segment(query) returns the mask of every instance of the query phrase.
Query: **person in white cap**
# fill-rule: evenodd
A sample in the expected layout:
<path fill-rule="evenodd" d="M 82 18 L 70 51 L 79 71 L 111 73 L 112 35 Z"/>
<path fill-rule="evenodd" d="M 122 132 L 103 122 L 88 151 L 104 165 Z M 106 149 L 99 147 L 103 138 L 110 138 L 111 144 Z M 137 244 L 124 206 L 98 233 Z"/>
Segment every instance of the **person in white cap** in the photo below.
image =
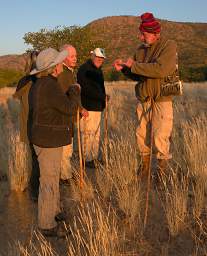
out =
<path fill-rule="evenodd" d="M 83 146 L 84 156 L 85 154 L 86 167 L 95 168 L 95 161 L 98 160 L 100 151 L 100 136 L 101 114 L 104 109 L 105 109 L 106 99 L 108 97 L 105 92 L 104 82 L 104 78 L 103 73 L 101 68 L 106 58 L 105 51 L 101 48 L 97 48 L 93 51 L 91 51 L 91 58 L 81 65 L 78 71 L 77 76 L 77 80 L 81 87 L 81 103 L 84 108 L 89 112 L 89 116 L 84 119 L 81 119 L 80 124 Z"/>
<path fill-rule="evenodd" d="M 40 185 L 38 201 L 38 226 L 43 235 L 48 236 L 56 236 L 61 237 L 66 236 L 66 232 L 61 229 L 61 221 L 59 182 L 63 147 L 71 143 L 71 132 L 68 118 L 76 111 L 79 103 L 80 91 L 77 87 L 77 92 L 73 102 L 71 102 L 61 89 L 61 88 L 57 81 L 57 76 L 59 73 L 57 70 L 58 64 L 62 63 L 68 54 L 67 50 L 59 52 L 52 48 L 48 48 L 40 52 L 36 61 L 36 68 L 30 72 L 31 75 L 35 74 L 38 78 L 31 88 L 29 96 L 29 104 L 30 108 L 29 115 L 29 139 L 34 146 L 35 151 L 37 155 L 40 168 Z"/>

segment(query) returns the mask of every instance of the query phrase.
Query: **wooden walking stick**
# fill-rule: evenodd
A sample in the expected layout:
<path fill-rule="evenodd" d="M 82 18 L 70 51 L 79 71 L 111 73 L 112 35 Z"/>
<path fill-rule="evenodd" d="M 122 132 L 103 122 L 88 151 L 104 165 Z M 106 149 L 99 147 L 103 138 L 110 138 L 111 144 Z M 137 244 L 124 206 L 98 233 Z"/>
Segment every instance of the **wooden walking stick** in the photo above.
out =
<path fill-rule="evenodd" d="M 150 191 L 151 175 L 152 158 L 153 141 L 153 119 L 154 105 L 154 101 L 155 100 L 151 99 L 151 119 L 150 136 L 150 156 L 148 170 L 147 185 L 146 202 L 145 208 L 144 225 L 144 229 L 145 229 L 147 221 L 148 212 L 149 204 L 149 195 Z"/>
<path fill-rule="evenodd" d="M 78 106 L 77 115 L 77 122 L 78 138 L 78 146 L 79 154 L 80 170 L 80 181 L 79 186 L 80 184 L 80 189 L 84 188 L 83 187 L 83 183 L 84 171 L 83 165 L 82 150 L 81 142 L 80 127 L 80 111 Z"/>
<path fill-rule="evenodd" d="M 86 132 L 87 134 L 86 120 L 84 120 L 83 127 L 83 135 L 82 139 L 83 138 L 82 142 L 83 146 L 82 148 L 83 152 L 83 168 L 85 174 L 86 166 L 86 147 L 87 139 L 86 141 L 87 136 Z"/>
<path fill-rule="evenodd" d="M 106 103 L 104 115 L 104 147 L 105 159 L 106 169 L 108 169 L 108 152 L 107 148 L 108 142 L 108 99 L 106 95 L 106 99 L 105 101 Z"/>

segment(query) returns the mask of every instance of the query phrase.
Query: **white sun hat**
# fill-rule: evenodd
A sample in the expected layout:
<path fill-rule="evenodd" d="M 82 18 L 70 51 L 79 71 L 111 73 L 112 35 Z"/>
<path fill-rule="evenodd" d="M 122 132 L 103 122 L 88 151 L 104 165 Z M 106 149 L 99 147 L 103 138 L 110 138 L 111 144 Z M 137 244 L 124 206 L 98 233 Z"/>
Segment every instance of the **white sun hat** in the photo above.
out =
<path fill-rule="evenodd" d="M 31 71 L 29 75 L 33 75 L 48 69 L 58 64 L 63 62 L 64 60 L 68 55 L 68 51 L 66 50 L 59 52 L 56 50 L 52 48 L 47 48 L 39 53 L 36 60 L 36 68 Z"/>
<path fill-rule="evenodd" d="M 94 49 L 92 52 L 91 50 L 91 54 L 95 55 L 97 57 L 104 58 L 105 60 L 106 57 L 104 49 L 100 48 L 98 48 Z"/>

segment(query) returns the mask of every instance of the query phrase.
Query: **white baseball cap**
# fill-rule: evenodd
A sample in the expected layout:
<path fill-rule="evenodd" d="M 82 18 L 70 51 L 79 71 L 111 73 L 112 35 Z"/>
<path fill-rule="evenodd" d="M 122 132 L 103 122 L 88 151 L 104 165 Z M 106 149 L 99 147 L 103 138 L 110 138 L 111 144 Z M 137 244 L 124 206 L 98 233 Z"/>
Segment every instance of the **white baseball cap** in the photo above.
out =
<path fill-rule="evenodd" d="M 97 57 L 104 58 L 105 60 L 106 57 L 104 49 L 101 48 L 97 48 L 93 50 L 94 51 L 89 52 Z"/>

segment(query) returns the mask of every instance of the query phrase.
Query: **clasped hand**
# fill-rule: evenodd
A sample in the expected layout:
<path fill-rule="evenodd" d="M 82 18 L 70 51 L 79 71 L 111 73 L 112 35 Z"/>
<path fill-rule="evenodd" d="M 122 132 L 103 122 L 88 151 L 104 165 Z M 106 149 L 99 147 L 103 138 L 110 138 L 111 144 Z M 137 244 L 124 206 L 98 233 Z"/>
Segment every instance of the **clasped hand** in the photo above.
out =
<path fill-rule="evenodd" d="M 117 71 L 121 71 L 123 68 L 125 66 L 129 68 L 131 68 L 134 62 L 135 61 L 131 58 L 128 58 L 126 62 L 122 62 L 124 61 L 121 59 L 116 59 L 113 64 L 113 65 L 116 70 Z"/>

